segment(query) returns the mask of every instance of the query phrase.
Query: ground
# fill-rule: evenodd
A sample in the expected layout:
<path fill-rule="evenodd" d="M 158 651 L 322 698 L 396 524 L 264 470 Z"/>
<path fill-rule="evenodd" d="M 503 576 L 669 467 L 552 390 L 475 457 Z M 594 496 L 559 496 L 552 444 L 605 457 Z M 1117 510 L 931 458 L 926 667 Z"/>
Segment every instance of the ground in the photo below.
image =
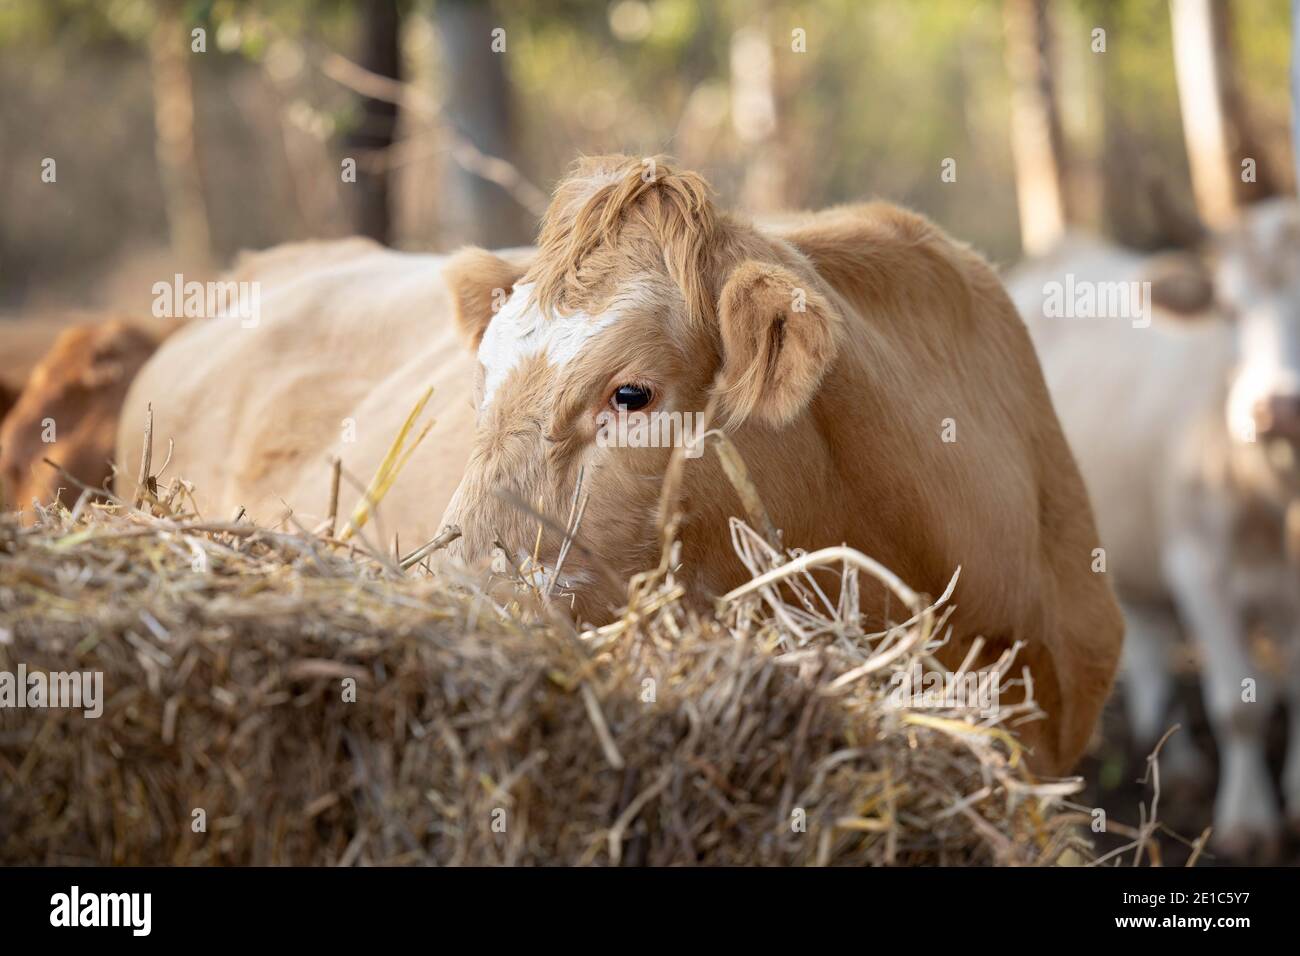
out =
<path fill-rule="evenodd" d="M 1104 807 L 1108 818 L 1131 826 L 1139 822 L 1139 802 L 1150 806 L 1151 790 L 1141 782 L 1145 769 L 1145 754 L 1138 754 L 1129 737 L 1120 694 L 1114 694 L 1103 715 L 1100 736 L 1104 743 L 1078 768 L 1089 784 L 1080 798 L 1082 805 Z M 1211 823 L 1213 808 L 1213 782 L 1217 777 L 1216 747 L 1202 708 L 1199 688 L 1193 674 L 1180 679 L 1177 690 L 1178 698 L 1190 716 L 1187 729 L 1206 763 L 1206 782 L 1199 786 L 1188 781 L 1164 780 L 1158 816 L 1169 829 L 1192 841 Z M 1300 835 L 1292 833 L 1285 838 L 1277 857 L 1271 861 L 1257 854 L 1249 859 L 1231 859 L 1210 850 L 1198 860 L 1198 866 L 1255 865 L 1270 862 L 1283 865 L 1300 865 Z M 1269 754 L 1274 786 L 1278 786 L 1285 749 L 1286 726 L 1280 710 L 1271 725 Z M 1186 862 L 1190 850 L 1171 837 L 1162 838 L 1164 865 L 1181 866 Z M 1097 839 L 1100 854 L 1129 842 L 1124 836 L 1102 834 Z"/>

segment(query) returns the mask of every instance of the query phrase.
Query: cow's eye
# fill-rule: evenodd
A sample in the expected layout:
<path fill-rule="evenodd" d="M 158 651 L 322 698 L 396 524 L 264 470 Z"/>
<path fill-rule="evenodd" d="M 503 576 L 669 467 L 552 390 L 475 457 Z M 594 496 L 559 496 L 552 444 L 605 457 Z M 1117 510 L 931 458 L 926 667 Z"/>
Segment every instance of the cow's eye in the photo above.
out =
<path fill-rule="evenodd" d="M 616 408 L 624 408 L 631 411 L 642 409 L 651 403 L 653 397 L 650 389 L 637 385 L 622 385 L 617 388 L 611 398 L 611 404 Z"/>

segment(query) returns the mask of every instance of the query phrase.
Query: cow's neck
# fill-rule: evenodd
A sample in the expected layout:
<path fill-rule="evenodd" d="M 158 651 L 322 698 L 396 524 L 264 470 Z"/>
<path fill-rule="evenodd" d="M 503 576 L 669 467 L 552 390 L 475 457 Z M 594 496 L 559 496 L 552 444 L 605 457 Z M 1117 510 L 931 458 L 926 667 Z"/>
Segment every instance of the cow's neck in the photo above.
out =
<path fill-rule="evenodd" d="M 890 393 L 891 383 L 868 374 L 868 349 L 860 342 L 849 342 L 827 377 L 817 397 L 799 418 L 780 433 L 779 442 L 768 444 L 751 440 L 741 445 L 746 459 L 755 461 L 761 473 L 786 474 L 788 486 L 763 495 L 786 546 L 810 549 L 847 544 L 880 561 L 911 584 L 921 588 L 931 588 L 953 569 L 918 565 L 919 556 L 939 554 L 928 540 L 933 522 L 939 519 L 914 472 L 920 461 L 915 444 L 923 426 L 915 411 Z"/>

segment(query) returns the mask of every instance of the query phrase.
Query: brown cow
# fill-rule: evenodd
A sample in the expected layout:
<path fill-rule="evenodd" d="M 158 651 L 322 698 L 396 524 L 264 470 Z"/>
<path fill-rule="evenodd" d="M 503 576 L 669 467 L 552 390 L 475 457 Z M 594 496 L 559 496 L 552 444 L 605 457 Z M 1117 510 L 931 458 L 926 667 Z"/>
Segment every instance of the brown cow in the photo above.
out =
<path fill-rule="evenodd" d="M 415 546 L 452 520 L 464 529 L 456 554 L 474 563 L 500 540 L 511 552 L 531 552 L 538 525 L 499 491 L 565 521 L 580 468 L 590 497 L 580 534 L 591 557 L 572 554 L 564 572 L 579 618 L 603 621 L 624 597 L 607 579 L 625 579 L 657 559 L 656 509 L 671 449 L 600 440 L 601 423 L 612 412 L 683 415 L 701 411 L 718 388 L 721 422 L 752 467 L 759 491 L 791 548 L 848 544 L 877 558 L 917 589 L 938 595 L 961 564 L 948 660 L 959 660 L 980 635 L 992 656 L 1020 641 L 1048 719 L 1022 728 L 1039 768 L 1060 772 L 1081 754 L 1112 680 L 1122 639 L 1122 620 L 1105 578 L 1090 570 L 1097 538 L 1083 485 L 1059 427 L 1025 328 L 988 264 L 918 216 L 881 203 L 807 215 L 781 231 L 765 231 L 715 208 L 701 179 L 663 163 L 614 157 L 584 160 L 557 191 L 535 253 L 519 257 L 469 250 L 447 260 L 401 254 L 363 245 L 321 267 L 308 249 L 261 274 L 261 317 L 253 328 L 232 320 L 199 323 L 164 346 L 132 387 L 126 421 L 134 423 L 153 402 L 158 440 L 177 438 L 176 472 L 192 479 L 209 514 L 244 505 L 255 517 L 274 518 L 288 502 L 304 525 L 319 516 L 327 498 L 327 457 L 339 453 L 348 472 L 368 480 L 418 396 L 431 383 L 438 426 L 410 461 L 380 509 L 384 532 Z M 727 518 L 743 512 L 714 455 L 688 459 L 683 480 L 683 578 L 700 598 L 732 587 L 746 577 L 729 544 Z M 139 428 L 123 425 L 118 458 L 139 460 Z M 873 623 L 887 615 L 884 593 L 867 592 L 862 607 Z M 548 531 L 541 539 L 541 559 L 553 568 L 560 541 Z M 457 349 L 456 330 L 476 351 Z"/>
<path fill-rule="evenodd" d="M 0 422 L 2 422 L 18 398 L 18 391 L 0 380 Z"/>
<path fill-rule="evenodd" d="M 33 500 L 47 504 L 61 488 L 74 497 L 80 492 L 42 459 L 49 458 L 88 487 L 103 487 L 111 474 L 110 463 L 114 453 L 119 413 L 132 379 L 157 347 L 160 334 L 117 319 L 80 325 L 62 331 L 49 352 L 34 366 L 16 402 L 0 426 L 0 481 L 4 484 L 6 507 L 29 508 Z"/>

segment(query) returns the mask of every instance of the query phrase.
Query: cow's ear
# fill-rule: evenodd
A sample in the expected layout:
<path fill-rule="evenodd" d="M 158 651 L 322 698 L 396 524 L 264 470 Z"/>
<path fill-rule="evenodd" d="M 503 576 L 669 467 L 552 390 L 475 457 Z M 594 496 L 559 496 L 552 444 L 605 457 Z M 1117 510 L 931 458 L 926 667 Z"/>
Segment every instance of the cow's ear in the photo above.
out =
<path fill-rule="evenodd" d="M 475 247 L 466 247 L 453 254 L 444 265 L 443 277 L 450 292 L 455 321 L 462 338 L 470 348 L 477 348 L 492 318 L 509 297 L 514 285 L 526 272 L 526 264 L 509 261 L 489 251 Z"/>
<path fill-rule="evenodd" d="M 772 426 L 786 425 L 806 407 L 836 354 L 843 322 L 836 309 L 811 285 L 780 265 L 749 260 L 734 268 L 722 290 L 719 307 L 723 356 L 721 374 L 722 400 L 733 424 L 752 415 Z"/>
<path fill-rule="evenodd" d="M 1206 262 L 1195 254 L 1184 252 L 1172 252 L 1153 257 L 1144 268 L 1144 279 L 1151 283 L 1150 290 L 1151 304 L 1172 317 L 1180 319 L 1192 319 L 1206 314 L 1215 301 L 1215 286 Z"/>

